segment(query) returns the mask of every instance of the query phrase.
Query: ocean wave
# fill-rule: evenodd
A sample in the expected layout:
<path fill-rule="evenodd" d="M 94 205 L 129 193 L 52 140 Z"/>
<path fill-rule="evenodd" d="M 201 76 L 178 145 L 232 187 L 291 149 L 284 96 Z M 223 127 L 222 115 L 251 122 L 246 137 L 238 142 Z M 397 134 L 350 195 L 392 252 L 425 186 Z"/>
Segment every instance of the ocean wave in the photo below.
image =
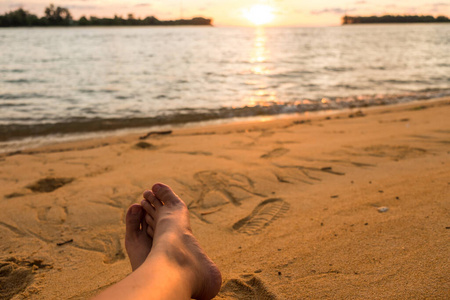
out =
<path fill-rule="evenodd" d="M 0 69 L 0 73 L 23 73 L 27 72 L 27 70 L 21 69 Z"/>
<path fill-rule="evenodd" d="M 303 76 L 318 73 L 316 72 L 315 72 L 307 70 L 294 70 L 296 71 L 291 71 L 280 73 L 268 74 L 267 77 L 278 78 L 302 78 Z"/>
<path fill-rule="evenodd" d="M 408 80 L 390 79 L 385 79 L 381 80 L 369 80 L 369 82 L 377 84 L 398 84 L 402 85 L 411 84 L 429 84 L 432 82 L 425 80 Z"/>
<path fill-rule="evenodd" d="M 352 71 L 355 69 L 352 67 L 324 67 L 325 70 L 333 72 L 343 72 Z"/>
<path fill-rule="evenodd" d="M 56 120 L 51 123 L 46 120 L 41 120 L 41 123 L 26 123 L 0 124 L 0 141 L 7 141 L 17 139 L 55 134 L 71 134 L 87 132 L 106 131 L 128 128 L 147 127 L 167 125 L 184 124 L 195 122 L 224 119 L 271 115 L 299 113 L 324 110 L 335 110 L 349 108 L 354 108 L 401 103 L 417 100 L 423 100 L 441 97 L 450 96 L 450 89 L 425 89 L 420 91 L 401 94 L 375 95 L 367 95 L 314 99 L 305 99 L 283 103 L 273 102 L 262 102 L 252 106 L 234 107 L 223 107 L 218 109 L 198 108 L 187 107 L 175 109 L 168 109 L 163 113 L 154 117 L 99 118 L 78 117 L 64 120 Z M 90 114 L 86 110 L 84 114 Z"/>
<path fill-rule="evenodd" d="M 20 93 L 16 94 L 6 93 L 4 94 L 0 94 L 0 99 L 10 100 L 19 99 L 23 99 L 42 98 L 55 98 L 50 95 L 41 94 L 37 93 Z"/>
<path fill-rule="evenodd" d="M 12 103 L 6 102 L 8 103 L 0 103 L 0 107 L 24 107 L 28 106 L 28 103 Z"/>
<path fill-rule="evenodd" d="M 9 80 L 4 80 L 5 83 L 17 84 L 21 84 L 38 83 L 46 83 L 47 81 L 39 79 L 11 79 Z"/>

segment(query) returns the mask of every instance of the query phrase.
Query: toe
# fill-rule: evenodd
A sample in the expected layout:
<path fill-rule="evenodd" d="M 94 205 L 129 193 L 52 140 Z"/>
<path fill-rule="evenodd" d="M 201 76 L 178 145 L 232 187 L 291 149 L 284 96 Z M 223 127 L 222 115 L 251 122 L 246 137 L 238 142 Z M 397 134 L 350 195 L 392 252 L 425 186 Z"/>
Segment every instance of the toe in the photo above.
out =
<path fill-rule="evenodd" d="M 141 221 L 143 218 L 143 210 L 141 205 L 137 204 L 132 204 L 129 208 L 126 215 L 126 235 L 129 237 L 137 237 L 141 229 Z"/>
<path fill-rule="evenodd" d="M 149 227 L 154 228 L 155 226 L 155 222 L 153 218 L 154 217 L 152 217 L 148 214 L 146 214 L 145 217 L 145 222 L 148 226 Z"/>
<path fill-rule="evenodd" d="M 141 205 L 142 207 L 145 211 L 145 212 L 149 214 L 153 212 L 154 210 L 155 212 L 155 208 L 152 205 L 148 200 L 145 199 L 141 201 Z"/>
<path fill-rule="evenodd" d="M 159 199 L 157 199 L 152 191 L 148 191 L 148 190 L 144 192 L 144 198 L 148 200 L 152 205 L 156 209 L 164 205 Z"/>
<path fill-rule="evenodd" d="M 154 218 L 157 213 L 157 211 L 162 205 L 160 201 L 156 199 L 156 198 L 151 191 L 149 195 L 145 194 L 146 198 L 141 201 L 141 204 L 143 208 L 147 213 L 148 214 Z"/>
<path fill-rule="evenodd" d="M 152 191 L 148 190 L 144 191 L 143 195 L 144 199 L 150 200 L 149 199 L 153 196 L 154 196 Z"/>
<path fill-rule="evenodd" d="M 178 196 L 174 193 L 170 187 L 166 185 L 161 183 L 156 183 L 152 188 L 152 190 L 157 199 L 161 201 L 163 204 L 175 204 L 181 201 Z"/>

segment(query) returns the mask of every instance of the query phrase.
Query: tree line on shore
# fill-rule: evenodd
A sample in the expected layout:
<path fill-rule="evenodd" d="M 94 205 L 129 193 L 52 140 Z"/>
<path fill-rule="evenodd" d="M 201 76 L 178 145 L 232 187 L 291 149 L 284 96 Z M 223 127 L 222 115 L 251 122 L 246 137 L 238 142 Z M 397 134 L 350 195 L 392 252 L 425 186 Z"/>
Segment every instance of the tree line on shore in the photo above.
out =
<path fill-rule="evenodd" d="M 143 19 L 139 18 L 138 19 L 134 18 L 133 14 L 128 14 L 127 19 L 121 17 L 116 15 L 112 18 L 98 18 L 94 16 L 87 17 L 83 16 L 78 20 L 74 20 L 69 10 L 63 7 L 56 7 L 51 3 L 44 11 L 45 15 L 39 18 L 38 16 L 30 13 L 22 8 L 0 15 L 0 27 L 54 26 L 146 26 L 169 25 L 212 25 L 212 20 L 210 19 L 199 17 L 187 20 L 186 19 L 176 20 L 162 21 L 153 16 L 150 16 Z"/>
<path fill-rule="evenodd" d="M 430 15 L 425 15 L 421 16 L 415 15 L 395 15 L 373 16 L 364 17 L 360 16 L 349 16 L 345 15 L 347 16 L 342 17 L 342 24 L 360 24 L 383 23 L 431 23 L 446 22 L 450 22 L 449 18 L 445 16 L 434 17 Z"/>

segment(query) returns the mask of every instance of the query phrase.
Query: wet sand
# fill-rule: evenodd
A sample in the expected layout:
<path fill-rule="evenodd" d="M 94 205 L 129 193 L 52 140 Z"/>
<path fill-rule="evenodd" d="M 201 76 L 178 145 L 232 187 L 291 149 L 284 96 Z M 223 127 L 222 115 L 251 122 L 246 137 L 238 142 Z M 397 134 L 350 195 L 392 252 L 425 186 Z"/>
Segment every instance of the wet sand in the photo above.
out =
<path fill-rule="evenodd" d="M 206 251 L 222 270 L 223 282 L 218 299 L 314 299 L 323 298 L 356 299 L 447 298 L 450 288 L 449 263 L 450 235 L 450 98 L 395 106 L 376 107 L 329 116 L 295 116 L 281 120 L 233 124 L 177 130 L 165 135 L 154 134 L 143 140 L 139 139 L 142 134 L 53 145 L 0 156 L 0 298 L 30 299 L 85 299 L 126 276 L 131 271 L 124 247 L 124 216 L 128 205 L 140 201 L 142 192 L 157 181 L 169 184 L 190 207 L 193 231 Z"/>

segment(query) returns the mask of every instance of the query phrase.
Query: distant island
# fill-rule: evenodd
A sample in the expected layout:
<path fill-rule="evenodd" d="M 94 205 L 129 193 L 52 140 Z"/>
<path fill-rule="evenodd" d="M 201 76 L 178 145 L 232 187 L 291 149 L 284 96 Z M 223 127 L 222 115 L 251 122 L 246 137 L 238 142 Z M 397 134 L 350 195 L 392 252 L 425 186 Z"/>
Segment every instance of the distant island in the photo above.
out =
<path fill-rule="evenodd" d="M 52 4 L 45 9 L 45 16 L 40 18 L 37 16 L 30 13 L 22 8 L 0 15 L 0 27 L 29 27 L 36 26 L 40 27 L 55 26 L 150 26 L 185 25 L 203 25 L 212 26 L 212 19 L 198 17 L 191 19 L 183 19 L 162 21 L 153 16 L 150 16 L 143 19 L 137 18 L 139 19 L 134 18 L 133 14 L 128 14 L 127 19 L 125 19 L 117 15 L 112 18 L 98 18 L 94 16 L 87 17 L 83 16 L 78 20 L 74 20 L 69 10 L 63 7 L 56 7 Z"/>
<path fill-rule="evenodd" d="M 365 17 L 359 16 L 348 16 L 346 15 L 342 17 L 342 25 L 351 24 L 363 24 L 386 23 L 433 23 L 450 22 L 449 18 L 445 16 L 440 16 L 436 17 L 436 18 L 430 15 L 425 16 L 411 15 L 399 15 L 369 16 Z"/>

